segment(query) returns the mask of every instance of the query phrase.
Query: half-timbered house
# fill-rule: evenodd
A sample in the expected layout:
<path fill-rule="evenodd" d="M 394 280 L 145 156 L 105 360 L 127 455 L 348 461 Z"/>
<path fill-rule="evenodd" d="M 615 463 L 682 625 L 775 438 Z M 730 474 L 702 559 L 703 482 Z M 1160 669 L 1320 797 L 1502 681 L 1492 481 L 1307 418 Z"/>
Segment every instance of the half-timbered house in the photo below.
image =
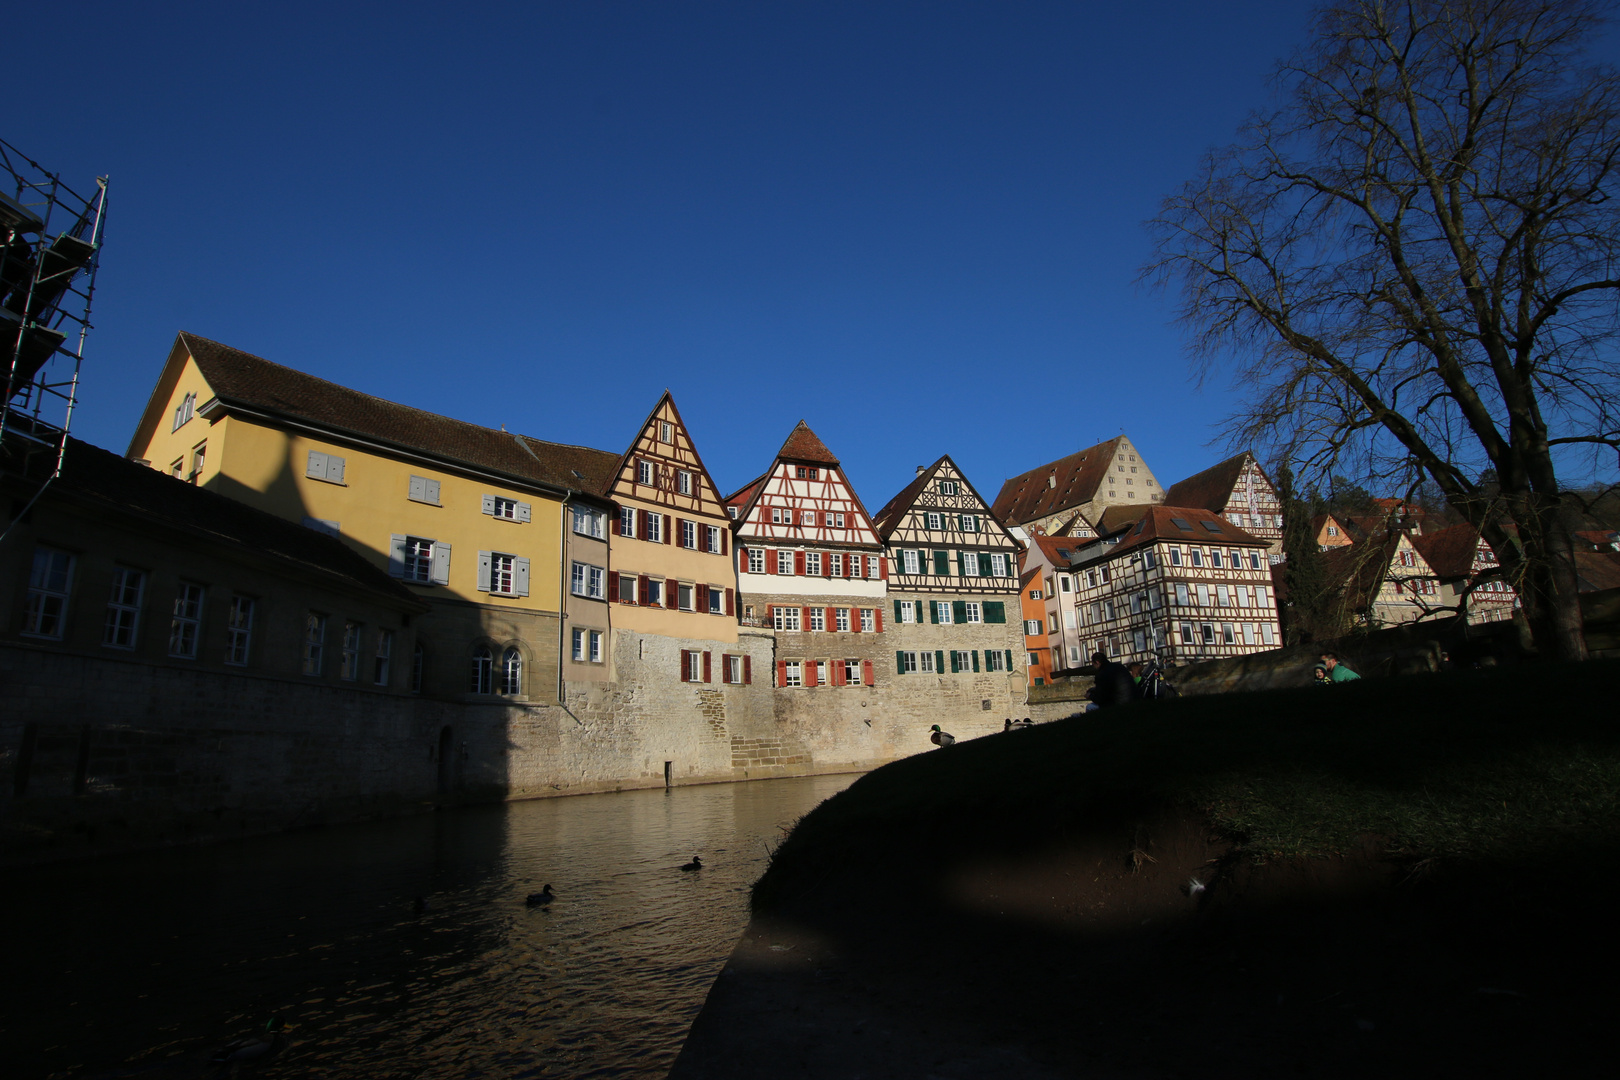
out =
<path fill-rule="evenodd" d="M 1112 505 L 1162 502 L 1164 492 L 1129 439 L 1122 435 L 1006 480 L 995 500 L 991 511 L 1009 526 L 1030 534 L 1063 535 L 1086 539 L 1097 534 L 1091 528 L 1104 507 Z"/>
<path fill-rule="evenodd" d="M 1280 561 L 1283 527 L 1283 508 L 1279 496 L 1251 452 L 1246 451 L 1172 485 L 1166 492 L 1163 501 L 1166 506 L 1203 509 L 1220 515 L 1246 532 L 1269 542 L 1272 561 Z"/>
<path fill-rule="evenodd" d="M 784 442 L 769 470 L 725 499 L 733 521 L 740 624 L 775 632 L 774 686 L 794 694 L 852 692 L 887 681 L 892 656 L 885 662 L 885 600 L 888 569 L 876 529 L 836 458 L 802 419 Z M 818 694 L 816 704 L 779 696 L 778 717 L 787 718 L 814 708 L 836 708 Z"/>
<path fill-rule="evenodd" d="M 1502 577 L 1499 564 L 1489 543 L 1472 524 L 1463 523 L 1412 538 L 1412 542 L 1437 580 L 1438 604 L 1465 614 L 1468 626 L 1510 620 L 1520 603 L 1513 586 Z"/>
<path fill-rule="evenodd" d="M 1019 620 L 1018 543 L 947 454 L 928 467 L 918 467 L 916 478 L 889 501 L 874 518 L 878 536 L 885 544 L 889 568 L 888 597 L 893 623 L 890 646 L 895 658 L 896 687 L 971 699 L 1000 718 L 1023 701 L 1025 657 Z"/>

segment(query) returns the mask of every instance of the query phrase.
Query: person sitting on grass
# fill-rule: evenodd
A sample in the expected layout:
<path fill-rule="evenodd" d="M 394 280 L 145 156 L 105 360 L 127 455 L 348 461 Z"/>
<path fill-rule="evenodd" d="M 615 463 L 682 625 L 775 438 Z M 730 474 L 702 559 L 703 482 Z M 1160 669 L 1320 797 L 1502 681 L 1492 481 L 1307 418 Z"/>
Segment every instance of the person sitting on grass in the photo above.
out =
<path fill-rule="evenodd" d="M 1098 708 L 1126 704 L 1136 697 L 1136 684 L 1125 666 L 1111 660 L 1102 651 L 1096 651 L 1091 658 L 1095 669 L 1094 684 L 1087 695 Z"/>
<path fill-rule="evenodd" d="M 1320 658 L 1327 671 L 1328 682 L 1337 683 L 1359 680 L 1360 676 L 1341 662 L 1336 653 L 1332 652 L 1324 652 Z"/>

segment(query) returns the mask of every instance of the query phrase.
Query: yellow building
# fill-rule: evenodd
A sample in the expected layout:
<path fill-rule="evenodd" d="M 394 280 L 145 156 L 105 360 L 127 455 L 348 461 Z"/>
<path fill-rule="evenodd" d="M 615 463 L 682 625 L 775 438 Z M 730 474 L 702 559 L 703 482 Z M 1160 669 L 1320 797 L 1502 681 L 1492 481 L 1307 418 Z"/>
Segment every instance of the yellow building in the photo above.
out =
<path fill-rule="evenodd" d="M 128 456 L 224 495 L 342 539 L 431 605 L 418 626 L 411 686 L 429 695 L 479 700 L 558 701 L 570 621 L 605 628 L 608 503 L 601 496 L 619 462 L 614 454 L 480 427 L 361 393 L 191 334 L 179 334 L 130 444 Z M 582 671 L 606 669 L 604 652 L 591 661 L 588 650 Z M 584 589 L 575 586 L 576 562 L 586 565 Z M 591 568 L 600 569 L 600 595 L 593 595 Z"/>

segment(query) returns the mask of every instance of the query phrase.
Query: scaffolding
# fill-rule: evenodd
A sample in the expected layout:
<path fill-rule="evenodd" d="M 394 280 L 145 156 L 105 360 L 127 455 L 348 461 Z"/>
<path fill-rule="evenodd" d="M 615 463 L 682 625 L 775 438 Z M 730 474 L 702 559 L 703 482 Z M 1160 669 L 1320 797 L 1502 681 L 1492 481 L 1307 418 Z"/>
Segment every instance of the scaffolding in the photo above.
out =
<path fill-rule="evenodd" d="M 86 342 L 106 212 L 107 177 L 97 177 L 93 193 L 85 197 L 0 138 L 0 313 L 0 366 L 6 388 L 0 402 L 0 473 L 24 477 L 39 484 L 34 500 L 60 471 L 75 403 Z"/>

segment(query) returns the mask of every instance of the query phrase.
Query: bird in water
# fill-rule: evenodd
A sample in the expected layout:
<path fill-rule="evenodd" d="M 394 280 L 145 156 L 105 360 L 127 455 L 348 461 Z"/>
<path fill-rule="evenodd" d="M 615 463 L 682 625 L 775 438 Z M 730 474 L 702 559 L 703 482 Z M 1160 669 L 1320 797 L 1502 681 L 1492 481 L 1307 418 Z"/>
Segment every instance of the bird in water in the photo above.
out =
<path fill-rule="evenodd" d="M 694 855 L 691 861 L 681 866 L 680 870 L 684 872 L 689 872 L 698 871 L 702 869 L 701 859 L 698 855 Z"/>
<path fill-rule="evenodd" d="M 935 745 L 941 747 L 948 747 L 954 745 L 955 741 L 954 736 L 941 730 L 940 726 L 936 724 L 932 726 L 930 740 Z"/>
<path fill-rule="evenodd" d="M 530 907 L 536 907 L 548 905 L 554 900 L 552 885 L 548 883 L 538 892 L 529 894 L 526 899 L 526 905 Z"/>
<path fill-rule="evenodd" d="M 215 1052 L 210 1059 L 209 1064 L 218 1066 L 220 1075 L 245 1062 L 265 1060 L 279 1052 L 285 1042 L 284 1023 L 277 1015 L 268 1020 L 262 1033 L 243 1037 L 225 1045 Z"/>

